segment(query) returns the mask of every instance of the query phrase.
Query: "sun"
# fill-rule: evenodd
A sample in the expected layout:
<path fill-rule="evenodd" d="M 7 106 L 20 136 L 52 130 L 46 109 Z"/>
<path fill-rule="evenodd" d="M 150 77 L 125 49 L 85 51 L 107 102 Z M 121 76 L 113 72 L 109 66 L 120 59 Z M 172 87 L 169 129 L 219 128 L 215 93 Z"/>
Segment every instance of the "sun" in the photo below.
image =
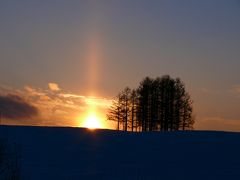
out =
<path fill-rule="evenodd" d="M 99 122 L 101 122 L 99 118 L 97 116 L 95 112 L 90 112 L 86 118 L 85 122 L 83 126 L 87 128 L 92 129 L 102 128 L 101 123 Z"/>

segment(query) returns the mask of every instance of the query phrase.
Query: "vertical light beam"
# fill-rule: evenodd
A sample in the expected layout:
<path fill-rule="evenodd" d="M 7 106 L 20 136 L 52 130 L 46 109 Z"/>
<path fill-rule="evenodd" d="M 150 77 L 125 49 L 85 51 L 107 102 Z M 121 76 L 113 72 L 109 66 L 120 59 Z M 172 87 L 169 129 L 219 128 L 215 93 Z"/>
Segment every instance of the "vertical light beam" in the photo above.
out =
<path fill-rule="evenodd" d="M 88 95 L 92 96 L 96 96 L 97 94 L 96 90 L 99 81 L 100 73 L 99 74 L 101 55 L 101 48 L 102 44 L 100 40 L 100 28 L 102 25 L 100 20 L 101 16 L 100 10 L 101 12 L 99 1 L 90 1 L 89 20 L 88 32 L 87 45 L 87 55 L 86 59 L 87 63 L 87 75 L 88 81 L 87 79 L 88 85 Z"/>
<path fill-rule="evenodd" d="M 87 74 L 88 80 L 88 92 L 90 96 L 96 96 L 96 92 L 98 80 L 99 75 L 100 77 L 99 70 L 100 52 L 99 41 L 97 35 L 97 33 L 95 33 L 90 37 L 89 42 L 88 51 L 87 60 L 88 76 Z"/>

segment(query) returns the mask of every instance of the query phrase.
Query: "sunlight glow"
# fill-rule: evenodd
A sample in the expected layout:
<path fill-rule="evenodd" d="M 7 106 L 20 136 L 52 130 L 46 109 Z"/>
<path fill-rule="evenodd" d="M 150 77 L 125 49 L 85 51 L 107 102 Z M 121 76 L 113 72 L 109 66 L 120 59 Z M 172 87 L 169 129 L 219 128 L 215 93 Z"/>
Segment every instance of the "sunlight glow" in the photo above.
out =
<path fill-rule="evenodd" d="M 90 129 L 102 128 L 102 126 L 100 122 L 101 122 L 99 118 L 97 117 L 95 112 L 91 112 L 86 118 L 84 125 L 84 127 L 86 127 Z"/>
<path fill-rule="evenodd" d="M 76 126 L 79 127 L 83 127 L 91 129 L 111 129 L 116 126 L 109 122 L 107 120 L 106 114 L 111 104 L 111 100 L 110 99 L 106 99 L 93 96 L 87 96 L 89 97 L 84 97 L 85 103 L 86 101 L 86 106 L 82 112 L 80 115 L 80 113 L 76 115 Z"/>

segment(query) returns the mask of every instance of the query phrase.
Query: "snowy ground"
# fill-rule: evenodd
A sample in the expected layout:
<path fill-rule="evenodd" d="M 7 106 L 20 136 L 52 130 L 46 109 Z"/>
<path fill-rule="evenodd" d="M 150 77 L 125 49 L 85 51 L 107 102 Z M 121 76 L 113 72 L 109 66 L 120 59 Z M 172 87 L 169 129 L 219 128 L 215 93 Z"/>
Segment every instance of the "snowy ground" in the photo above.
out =
<path fill-rule="evenodd" d="M 193 180 L 200 179 L 209 179 L 213 180 L 228 179 L 240 179 L 240 133 L 214 132 L 202 132 L 198 131 L 192 132 L 169 132 L 161 133 L 157 132 L 147 133 L 129 133 L 106 130 L 97 130 L 93 131 L 79 128 L 30 127 L 0 126 L 0 137 L 7 137 L 9 142 L 20 144 L 21 150 L 21 171 L 22 179 L 30 180 L 65 179 L 161 179 L 165 180 L 170 179 L 189 179 Z"/>

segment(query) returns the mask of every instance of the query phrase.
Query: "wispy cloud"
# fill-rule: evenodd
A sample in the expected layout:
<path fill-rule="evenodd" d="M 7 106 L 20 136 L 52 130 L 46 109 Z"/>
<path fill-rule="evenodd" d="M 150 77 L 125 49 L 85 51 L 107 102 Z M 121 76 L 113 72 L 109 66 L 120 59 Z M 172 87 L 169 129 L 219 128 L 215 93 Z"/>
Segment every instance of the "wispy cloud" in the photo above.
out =
<path fill-rule="evenodd" d="M 59 91 L 60 89 L 58 84 L 56 83 L 48 83 L 48 86 L 50 90 L 55 91 Z"/>
<path fill-rule="evenodd" d="M 73 93 L 65 91 L 59 88 L 59 85 L 55 83 L 49 83 L 49 89 L 35 88 L 31 86 L 26 86 L 22 89 L 14 89 L 9 87 L 1 86 L 0 89 L 0 97 L 13 97 L 23 99 L 16 102 L 23 102 L 30 107 L 35 107 L 38 113 L 30 112 L 28 114 L 26 110 L 26 115 L 36 115 L 34 118 L 39 120 L 41 125 L 54 125 L 71 126 L 75 126 L 79 123 L 76 117 L 80 117 L 87 112 L 90 107 L 94 106 L 96 110 L 101 111 L 101 114 L 105 112 L 111 103 L 111 99 L 107 99 L 102 97 L 91 97 Z M 9 116 L 5 116 L 6 122 L 7 122 L 11 119 L 10 114 L 14 114 L 9 112 L 8 111 Z M 18 109 L 20 109 L 20 106 L 14 106 Z M 16 112 L 16 116 L 14 119 L 19 116 Z M 18 117 L 24 118 L 24 116 L 22 115 Z M 13 98 L 9 99 L 15 102 Z M 37 123 L 34 120 L 33 123 Z M 11 94 L 11 96 L 8 95 Z"/>
<path fill-rule="evenodd" d="M 207 94 L 212 93 L 212 90 L 211 90 L 207 88 L 199 88 L 199 91 L 202 93 Z"/>
<path fill-rule="evenodd" d="M 240 97 L 240 85 L 237 85 L 233 86 L 230 90 L 230 92 L 237 96 L 238 97 Z"/>
<path fill-rule="evenodd" d="M 195 125 L 195 129 L 200 130 L 211 130 L 228 131 L 240 131 L 240 119 L 231 119 L 220 117 L 204 117 L 197 120 L 196 119 Z"/>

